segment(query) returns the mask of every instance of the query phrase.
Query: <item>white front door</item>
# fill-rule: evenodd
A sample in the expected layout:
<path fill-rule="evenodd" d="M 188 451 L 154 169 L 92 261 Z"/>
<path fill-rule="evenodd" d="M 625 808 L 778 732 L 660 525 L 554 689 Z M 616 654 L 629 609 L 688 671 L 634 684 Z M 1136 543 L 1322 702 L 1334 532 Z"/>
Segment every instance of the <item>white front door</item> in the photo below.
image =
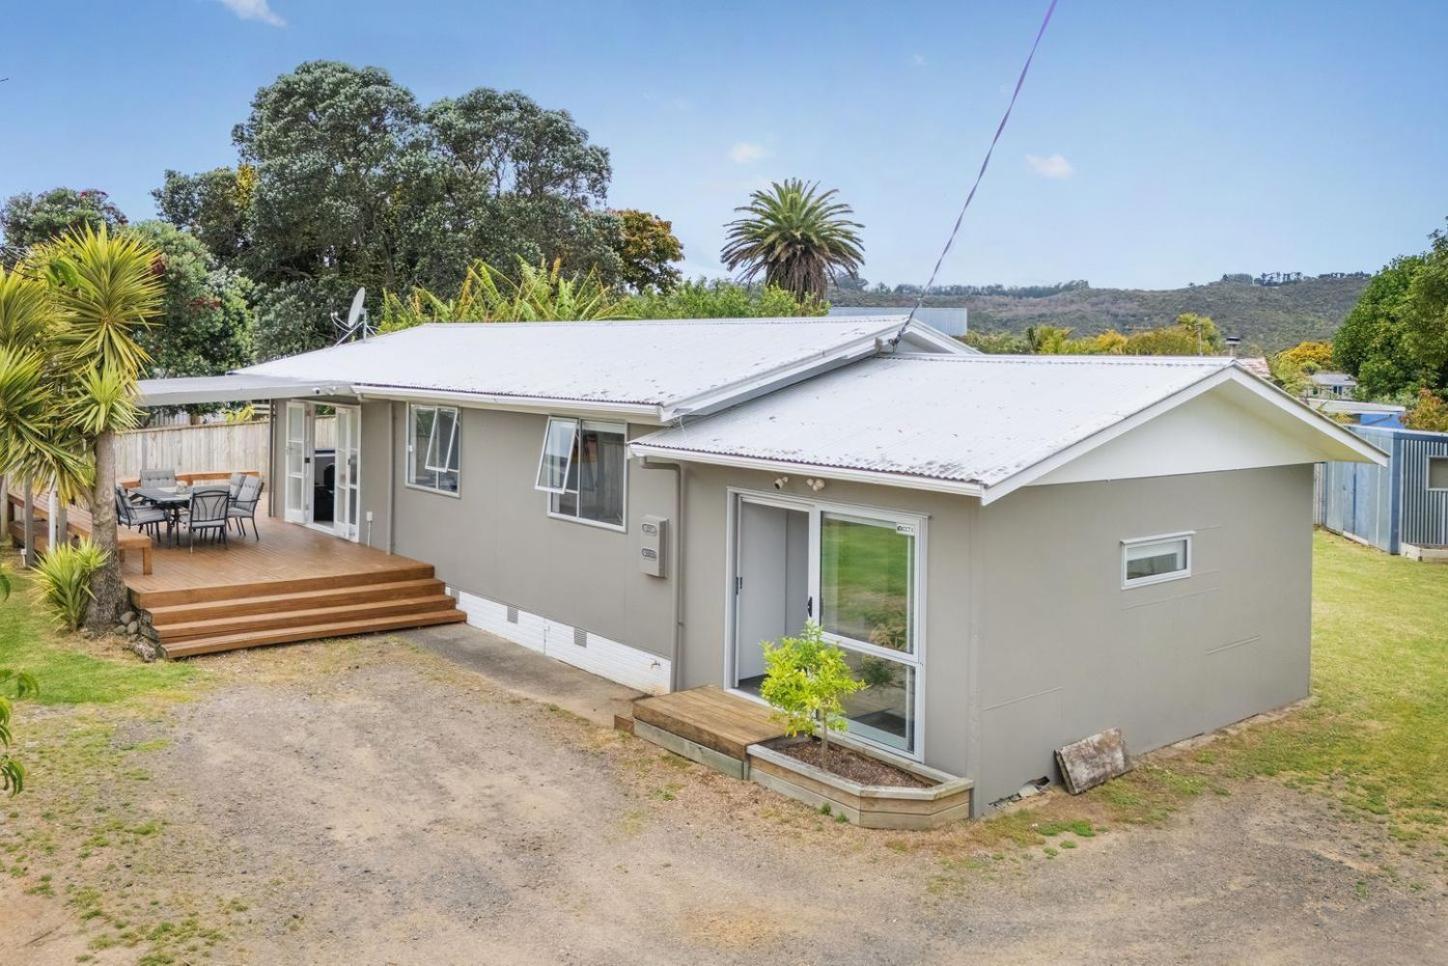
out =
<path fill-rule="evenodd" d="M 352 406 L 336 406 L 334 531 L 337 535 L 355 541 L 359 538 L 358 518 L 360 503 L 360 408 Z"/>
<path fill-rule="evenodd" d="M 310 407 L 303 402 L 287 401 L 285 411 L 284 435 L 285 445 L 285 486 L 284 519 L 289 522 L 306 524 L 310 521 L 311 481 L 311 445 L 310 436 L 311 414 Z"/>

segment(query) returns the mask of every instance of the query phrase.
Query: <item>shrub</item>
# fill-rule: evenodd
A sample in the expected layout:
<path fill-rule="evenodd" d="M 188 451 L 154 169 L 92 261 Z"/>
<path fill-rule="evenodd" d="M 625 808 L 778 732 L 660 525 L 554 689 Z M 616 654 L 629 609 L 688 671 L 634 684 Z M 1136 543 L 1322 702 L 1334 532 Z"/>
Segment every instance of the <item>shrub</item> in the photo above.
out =
<path fill-rule="evenodd" d="M 45 602 L 72 632 L 80 626 L 92 599 L 91 576 L 106 563 L 107 553 L 86 539 L 73 544 L 63 544 L 53 548 L 43 555 L 37 566 L 37 573 L 43 590 Z"/>
<path fill-rule="evenodd" d="M 810 620 L 799 637 L 784 637 L 777 643 L 766 641 L 763 645 L 766 672 L 760 695 L 775 708 L 789 735 L 817 733 L 821 742 L 821 765 L 827 767 L 829 729 L 843 731 L 847 728 L 842 698 L 861 689 L 865 685 L 853 677 L 841 649 L 824 641 L 820 625 Z"/>

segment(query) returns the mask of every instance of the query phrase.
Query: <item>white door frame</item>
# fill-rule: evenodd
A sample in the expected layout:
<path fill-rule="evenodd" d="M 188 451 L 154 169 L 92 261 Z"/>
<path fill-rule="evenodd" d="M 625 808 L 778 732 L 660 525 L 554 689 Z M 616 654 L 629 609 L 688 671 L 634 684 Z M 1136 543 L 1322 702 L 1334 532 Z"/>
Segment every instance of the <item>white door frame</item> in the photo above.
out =
<path fill-rule="evenodd" d="M 927 535 L 928 515 L 865 505 L 851 504 L 729 487 L 726 491 L 726 547 L 723 667 L 721 685 L 725 690 L 762 703 L 760 698 L 736 687 L 737 577 L 740 505 L 743 501 L 809 512 L 808 592 L 813 603 L 810 618 L 818 621 L 822 607 L 820 588 L 820 517 L 822 513 L 835 513 L 910 526 L 914 529 L 916 552 L 912 590 L 914 598 L 914 657 L 916 685 L 912 698 L 915 718 L 915 748 L 911 753 L 860 738 L 890 754 L 923 762 L 925 745 L 925 694 L 927 622 L 926 577 L 928 556 Z M 866 643 L 850 640 L 846 646 L 852 651 L 899 661 L 902 655 L 898 652 Z"/>
<path fill-rule="evenodd" d="M 288 522 L 306 525 L 311 521 L 312 464 L 313 444 L 312 424 L 313 412 L 311 404 L 296 400 L 287 400 L 283 415 L 283 430 L 284 448 L 283 499 L 284 519 Z M 301 421 L 299 437 L 293 433 L 293 413 L 298 414 Z M 298 481 L 297 500 L 293 500 L 293 480 Z"/>
<path fill-rule="evenodd" d="M 333 533 L 355 543 L 359 540 L 361 465 L 361 405 L 339 404 L 333 406 L 336 413 L 335 472 L 335 492 L 333 516 Z"/>

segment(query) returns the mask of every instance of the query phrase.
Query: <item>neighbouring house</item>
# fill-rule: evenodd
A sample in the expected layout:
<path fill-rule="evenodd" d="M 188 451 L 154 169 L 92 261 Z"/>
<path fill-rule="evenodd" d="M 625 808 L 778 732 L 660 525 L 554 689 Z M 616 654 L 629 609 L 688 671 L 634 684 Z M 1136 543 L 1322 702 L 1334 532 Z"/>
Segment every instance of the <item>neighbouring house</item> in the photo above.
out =
<path fill-rule="evenodd" d="M 1308 397 L 1304 400 L 1315 410 L 1339 421 L 1346 421 L 1365 426 L 1378 426 L 1402 428 L 1402 419 L 1406 411 L 1406 406 L 1328 397 Z"/>
<path fill-rule="evenodd" d="M 1318 468 L 1315 520 L 1328 529 L 1393 554 L 1401 554 L 1419 559 L 1448 559 L 1448 433 L 1421 431 L 1386 425 L 1356 425 L 1350 429 L 1389 456 L 1384 465 L 1333 461 Z"/>
<path fill-rule="evenodd" d="M 274 401 L 273 513 L 301 525 L 313 522 L 313 423 L 318 414 L 337 414 L 332 533 L 432 565 L 473 625 L 649 693 L 712 685 L 755 695 L 763 670 L 759 644 L 818 620 L 868 686 L 847 702 L 852 735 L 892 754 L 972 779 L 976 813 L 1053 770 L 1053 749 L 1107 728 L 1120 726 L 1132 751 L 1141 752 L 1293 702 L 1309 693 L 1313 464 L 1328 460 L 1382 464 L 1379 450 L 1224 358 L 981 356 L 931 328 L 896 317 L 830 319 L 431 325 L 254 366 L 229 376 L 145 383 L 145 401 L 154 405 L 248 399 Z"/>
<path fill-rule="evenodd" d="M 1341 372 L 1319 371 L 1310 374 L 1306 395 L 1311 398 L 1321 398 L 1344 399 L 1351 398 L 1358 382 L 1351 374 Z"/>

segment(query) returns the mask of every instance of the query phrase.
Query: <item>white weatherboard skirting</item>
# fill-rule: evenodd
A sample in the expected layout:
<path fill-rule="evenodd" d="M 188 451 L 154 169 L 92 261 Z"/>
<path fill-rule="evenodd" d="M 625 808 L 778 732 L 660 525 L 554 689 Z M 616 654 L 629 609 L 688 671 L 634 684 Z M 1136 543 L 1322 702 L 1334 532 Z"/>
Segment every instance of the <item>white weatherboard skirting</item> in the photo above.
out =
<path fill-rule="evenodd" d="M 579 646 L 574 627 L 520 609 L 516 610 L 516 623 L 508 620 L 508 606 L 488 599 L 458 590 L 457 607 L 467 615 L 467 623 L 529 649 L 638 690 L 653 694 L 663 694 L 669 690 L 670 661 L 654 654 L 587 632 L 585 646 Z"/>

